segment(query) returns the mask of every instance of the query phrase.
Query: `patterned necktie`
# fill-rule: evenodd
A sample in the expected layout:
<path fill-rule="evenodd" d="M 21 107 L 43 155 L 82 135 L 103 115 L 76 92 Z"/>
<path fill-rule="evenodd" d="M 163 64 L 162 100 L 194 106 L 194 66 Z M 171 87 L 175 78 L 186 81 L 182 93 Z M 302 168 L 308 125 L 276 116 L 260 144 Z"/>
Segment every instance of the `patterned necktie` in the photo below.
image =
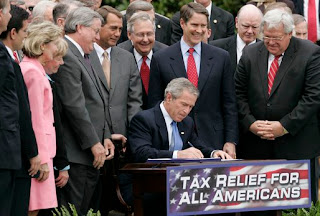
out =
<path fill-rule="evenodd" d="M 20 62 L 16 51 L 13 52 L 14 60 L 15 62 L 19 64 L 20 64 Z"/>
<path fill-rule="evenodd" d="M 111 83 L 111 79 L 110 68 L 110 64 L 109 55 L 107 51 L 106 50 L 103 54 L 104 59 L 103 59 L 102 63 L 102 67 L 106 78 L 109 89 L 111 86 L 110 87 Z"/>
<path fill-rule="evenodd" d="M 172 128 L 172 136 L 173 146 L 171 146 L 169 147 L 173 149 L 168 149 L 172 151 L 177 150 L 182 150 L 183 145 L 182 140 L 180 136 L 179 131 L 177 125 L 178 124 L 174 121 L 173 120 L 171 124 Z"/>
<path fill-rule="evenodd" d="M 270 96 L 271 91 L 274 81 L 276 75 L 279 67 L 279 65 L 278 61 L 281 56 L 280 54 L 279 56 L 275 56 L 274 60 L 272 61 L 270 69 L 268 75 L 268 93 Z"/>
<path fill-rule="evenodd" d="M 140 72 L 140 74 L 144 88 L 147 95 L 148 95 L 149 80 L 150 76 L 150 71 L 149 67 L 146 62 L 147 56 L 143 56 L 143 61 L 141 65 Z"/>
<path fill-rule="evenodd" d="M 308 9 L 308 39 L 313 42 L 316 42 L 317 40 L 317 22 L 316 5 L 315 0 L 309 0 Z"/>
<path fill-rule="evenodd" d="M 187 75 L 190 82 L 196 87 L 198 87 L 198 76 L 195 61 L 193 56 L 194 48 L 189 48 L 189 54 L 187 62 Z"/>

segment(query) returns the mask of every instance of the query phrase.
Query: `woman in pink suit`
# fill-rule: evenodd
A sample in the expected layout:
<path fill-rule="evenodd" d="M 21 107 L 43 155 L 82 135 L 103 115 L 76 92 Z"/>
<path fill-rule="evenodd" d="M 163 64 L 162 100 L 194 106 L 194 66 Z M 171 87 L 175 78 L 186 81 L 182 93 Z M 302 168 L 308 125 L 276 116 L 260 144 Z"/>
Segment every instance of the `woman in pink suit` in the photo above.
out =
<path fill-rule="evenodd" d="M 28 29 L 28 35 L 24 42 L 23 51 L 25 55 L 20 65 L 28 91 L 32 118 L 32 123 L 37 142 L 39 154 L 41 161 L 40 176 L 36 179 L 32 179 L 30 193 L 29 216 L 37 215 L 40 209 L 45 209 L 57 207 L 57 201 L 53 168 L 53 159 L 56 153 L 56 140 L 54 124 L 53 105 L 53 97 L 51 87 L 45 73 L 44 66 L 53 59 L 57 50 L 57 44 L 59 40 L 62 40 L 62 30 L 51 22 L 41 22 L 43 23 L 31 24 Z"/>

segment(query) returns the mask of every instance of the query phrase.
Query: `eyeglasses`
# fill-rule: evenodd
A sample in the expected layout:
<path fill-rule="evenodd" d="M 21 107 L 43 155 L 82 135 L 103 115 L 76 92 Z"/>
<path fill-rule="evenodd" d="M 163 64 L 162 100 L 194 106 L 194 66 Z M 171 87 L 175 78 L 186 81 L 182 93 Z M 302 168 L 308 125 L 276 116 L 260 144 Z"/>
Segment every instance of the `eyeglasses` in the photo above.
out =
<path fill-rule="evenodd" d="M 149 32 L 145 33 L 133 33 L 137 38 L 142 39 L 143 39 L 145 36 L 149 38 L 154 37 L 155 33 L 153 32 Z"/>
<path fill-rule="evenodd" d="M 96 29 L 90 26 L 86 26 L 92 29 L 95 33 L 97 36 L 100 32 L 100 28 Z"/>
<path fill-rule="evenodd" d="M 278 42 L 283 40 L 285 36 L 284 34 L 282 37 L 269 37 L 265 36 L 263 37 L 264 41 L 272 41 L 270 40 L 277 41 Z"/>

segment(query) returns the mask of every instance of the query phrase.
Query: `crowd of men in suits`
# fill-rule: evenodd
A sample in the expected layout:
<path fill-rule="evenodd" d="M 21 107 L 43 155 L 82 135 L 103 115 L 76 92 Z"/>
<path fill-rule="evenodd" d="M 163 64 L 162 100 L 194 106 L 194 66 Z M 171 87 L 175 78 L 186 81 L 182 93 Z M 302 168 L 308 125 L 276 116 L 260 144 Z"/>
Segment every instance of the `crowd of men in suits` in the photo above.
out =
<path fill-rule="evenodd" d="M 62 143 L 65 148 L 62 153 L 63 166 L 56 169 L 67 173 L 66 184 L 56 189 L 59 206 L 73 203 L 79 215 L 86 215 L 89 208 L 100 209 L 106 214 L 113 207 L 101 205 L 100 198 L 108 195 L 103 193 L 107 187 L 100 175 L 110 172 L 115 155 L 126 154 L 126 162 L 144 162 L 149 158 L 167 157 L 172 158 L 194 158 L 211 157 L 253 159 L 311 159 L 312 201 L 317 200 L 317 158 L 320 153 L 319 109 L 320 105 L 320 47 L 313 43 L 320 40 L 320 18 L 319 1 L 280 1 L 272 4 L 268 1 L 251 1 L 240 9 L 235 19 L 232 14 L 218 7 L 210 0 L 196 0 L 185 5 L 170 19 L 155 12 L 152 1 L 131 0 L 127 10 L 121 12 L 96 0 L 61 0 L 56 2 L 44 0 L 0 0 L 0 33 L 6 31 L 9 20 L 19 15 L 10 8 L 10 3 L 23 8 L 31 15 L 24 20 L 31 22 L 51 21 L 63 29 L 64 37 L 68 44 L 68 50 L 57 73 L 50 76 L 54 83 L 58 101 L 61 106 L 59 112 L 61 119 L 57 146 Z M 19 187 L 19 179 L 35 176 L 41 163 L 37 148 L 37 141 L 33 134 L 28 97 L 18 64 L 14 60 L 15 55 L 22 59 L 21 44 L 26 35 L 18 34 L 20 27 L 15 27 L 17 32 L 1 37 L 0 56 L 0 215 L 28 215 L 27 209 L 14 214 L 17 203 L 12 201 L 31 186 Z M 119 176 L 121 191 L 126 202 L 132 204 L 131 176 Z M 241 215 L 276 215 L 276 212 L 250 212 Z M 28 197 L 20 197 L 21 202 L 28 202 Z M 294 11 L 301 15 L 291 15 Z"/>

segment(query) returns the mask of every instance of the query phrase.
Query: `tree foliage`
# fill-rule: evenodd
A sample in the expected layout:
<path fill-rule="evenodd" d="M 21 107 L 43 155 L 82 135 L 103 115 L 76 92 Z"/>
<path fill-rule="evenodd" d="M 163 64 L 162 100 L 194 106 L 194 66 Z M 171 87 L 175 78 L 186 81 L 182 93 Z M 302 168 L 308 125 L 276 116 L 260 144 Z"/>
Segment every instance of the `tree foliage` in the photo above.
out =
<path fill-rule="evenodd" d="M 171 18 L 174 13 L 180 10 L 181 6 L 191 1 L 189 0 L 153 0 L 152 3 L 154 6 L 157 13 L 164 15 L 170 18 Z M 245 4 L 248 0 L 213 0 L 213 3 L 217 6 L 226 10 L 233 14 L 235 17 L 237 13 L 237 12 L 241 6 Z M 129 3 L 129 0 L 103 0 L 103 4 L 108 5 L 109 5 L 116 8 L 121 11 L 126 9 Z"/>

